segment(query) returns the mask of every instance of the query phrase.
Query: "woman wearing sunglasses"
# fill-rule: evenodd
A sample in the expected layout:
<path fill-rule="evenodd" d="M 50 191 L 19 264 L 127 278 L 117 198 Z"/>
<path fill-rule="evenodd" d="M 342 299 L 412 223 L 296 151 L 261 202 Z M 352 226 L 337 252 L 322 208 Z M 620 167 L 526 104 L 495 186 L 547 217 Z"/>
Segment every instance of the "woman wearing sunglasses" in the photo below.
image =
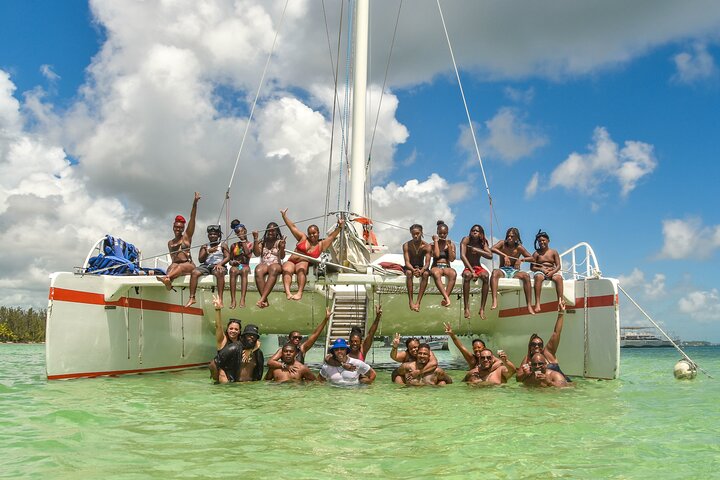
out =
<path fill-rule="evenodd" d="M 534 333 L 531 336 L 528 345 L 528 352 L 521 362 L 521 366 L 517 371 L 517 380 L 521 382 L 527 377 L 533 373 L 530 362 L 534 355 L 541 354 L 547 361 L 546 369 L 557 372 L 563 375 L 567 381 L 572 381 L 561 371 L 556 357 L 556 353 L 559 346 L 564 319 L 564 311 L 559 308 L 558 315 L 553 332 L 546 345 L 543 340 L 538 334 Z"/>

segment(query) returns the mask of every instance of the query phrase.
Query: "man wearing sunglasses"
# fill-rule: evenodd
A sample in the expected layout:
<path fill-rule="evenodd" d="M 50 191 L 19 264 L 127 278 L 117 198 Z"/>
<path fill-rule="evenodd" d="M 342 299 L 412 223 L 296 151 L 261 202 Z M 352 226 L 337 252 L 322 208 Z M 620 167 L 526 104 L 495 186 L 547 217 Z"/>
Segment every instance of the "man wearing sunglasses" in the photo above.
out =
<path fill-rule="evenodd" d="M 306 341 L 301 343 L 303 336 L 299 331 L 293 331 L 288 336 L 288 343 L 295 347 L 294 355 L 298 363 L 285 361 L 283 357 L 283 348 L 277 350 L 275 354 L 269 359 L 267 364 L 269 369 L 266 375 L 266 380 L 273 379 L 273 370 L 278 369 L 292 373 L 296 373 L 297 365 L 305 363 L 305 355 L 312 347 L 317 340 L 327 324 L 331 314 L 330 308 L 327 308 L 325 317 L 308 337 Z"/>
<path fill-rule="evenodd" d="M 190 281 L 190 295 L 186 308 L 196 303 L 195 296 L 198 282 L 201 276 L 212 275 L 216 276 L 219 301 L 219 307 L 223 308 L 223 295 L 225 280 L 226 269 L 224 265 L 230 261 L 230 253 L 227 244 L 221 240 L 222 234 L 220 225 L 209 225 L 207 228 L 207 234 L 209 243 L 202 245 L 199 251 L 199 261 L 202 263 L 192 271 Z"/>
<path fill-rule="evenodd" d="M 505 384 L 508 378 L 512 375 L 509 369 L 503 364 L 495 368 L 493 366 L 495 359 L 491 350 L 486 348 L 478 354 L 478 364 L 472 369 L 468 371 L 463 381 L 469 384 L 486 386 Z"/>
<path fill-rule="evenodd" d="M 568 382 L 563 374 L 548 368 L 548 362 L 545 356 L 541 353 L 534 353 L 531 358 L 529 365 L 530 369 L 530 373 L 523 378 L 523 385 L 530 387 L 567 387 L 574 385 Z"/>
<path fill-rule="evenodd" d="M 539 353 L 543 355 L 546 360 L 548 370 L 553 370 L 563 375 L 566 381 L 572 381 L 562 371 L 559 366 L 556 356 L 560 341 L 564 320 L 564 310 L 559 307 L 558 314 L 553 332 L 550 338 L 546 345 L 543 340 L 539 335 L 535 333 L 531 335 L 528 345 L 528 352 L 517 371 L 517 381 L 521 382 L 531 373 L 530 360 L 533 355 Z"/>

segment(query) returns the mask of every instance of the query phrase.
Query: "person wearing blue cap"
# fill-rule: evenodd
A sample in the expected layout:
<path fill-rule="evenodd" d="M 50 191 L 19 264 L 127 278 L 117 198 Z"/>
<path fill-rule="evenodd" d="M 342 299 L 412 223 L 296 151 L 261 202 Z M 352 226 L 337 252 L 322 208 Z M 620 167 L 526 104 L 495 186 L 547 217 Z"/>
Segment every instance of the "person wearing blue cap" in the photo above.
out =
<path fill-rule="evenodd" d="M 350 348 L 344 339 L 338 337 L 329 348 L 330 358 L 326 359 L 319 372 L 318 381 L 322 382 L 326 381 L 333 385 L 340 385 L 344 386 L 357 385 L 361 383 L 366 384 L 370 384 L 375 380 L 376 374 L 374 370 L 366 363 L 362 361 L 348 356 Z"/>

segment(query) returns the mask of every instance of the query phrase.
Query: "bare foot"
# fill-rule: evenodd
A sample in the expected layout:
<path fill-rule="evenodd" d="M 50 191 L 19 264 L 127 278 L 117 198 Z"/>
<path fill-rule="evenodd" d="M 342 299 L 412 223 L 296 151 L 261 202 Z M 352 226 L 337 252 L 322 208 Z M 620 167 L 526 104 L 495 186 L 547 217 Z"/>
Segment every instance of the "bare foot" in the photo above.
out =
<path fill-rule="evenodd" d="M 234 301 L 232 301 L 229 308 L 231 309 L 235 309 L 236 307 L 236 302 Z"/>
<path fill-rule="evenodd" d="M 534 311 L 537 313 L 541 312 L 541 306 L 540 304 L 536 304 L 534 308 Z"/>
<path fill-rule="evenodd" d="M 464 313 L 464 318 L 469 319 L 471 315 L 470 312 L 471 311 L 467 308 L 465 308 Z"/>
<path fill-rule="evenodd" d="M 195 304 L 196 302 L 196 300 L 194 296 L 190 296 L 188 301 L 185 307 L 189 307 Z"/>
<path fill-rule="evenodd" d="M 262 308 L 265 308 L 270 306 L 270 304 L 268 300 L 267 299 L 262 302 Z"/>
<path fill-rule="evenodd" d="M 414 307 L 414 303 L 410 302 L 409 303 L 409 308 L 411 311 L 415 311 Z"/>
<path fill-rule="evenodd" d="M 560 298 L 558 304 L 559 302 L 559 307 L 560 311 L 564 311 L 566 310 L 566 306 L 563 298 Z"/>
<path fill-rule="evenodd" d="M 535 315 L 536 313 L 532 306 L 528 305 L 528 310 L 531 315 Z"/>
<path fill-rule="evenodd" d="M 491 310 L 493 310 L 497 308 L 497 299 L 495 298 L 493 298 L 491 308 Z"/>
<path fill-rule="evenodd" d="M 217 306 L 218 304 L 219 308 L 223 308 L 224 307 L 223 302 L 221 297 L 217 303 Z"/>
<path fill-rule="evenodd" d="M 241 308 L 243 308 L 247 305 L 245 305 L 245 300 L 243 299 L 242 298 L 239 304 L 240 309 Z"/>
<path fill-rule="evenodd" d="M 444 298 L 441 302 L 441 305 L 447 307 L 451 306 L 450 305 L 450 300 L 448 298 Z"/>
<path fill-rule="evenodd" d="M 256 303 L 256 306 L 259 308 L 264 308 L 264 302 L 262 300 L 258 300 Z"/>
<path fill-rule="evenodd" d="M 293 299 L 293 295 L 291 293 L 287 292 L 286 293 L 286 298 L 287 300 L 291 300 Z"/>
<path fill-rule="evenodd" d="M 486 320 L 486 316 L 485 312 L 483 308 L 482 307 L 479 311 L 479 314 L 482 320 Z"/>
<path fill-rule="evenodd" d="M 302 299 L 302 294 L 298 293 L 298 294 L 292 296 L 291 299 L 297 301 Z"/>
<path fill-rule="evenodd" d="M 414 305 L 414 310 L 415 312 L 419 312 L 420 310 L 420 305 L 419 303 Z"/>
<path fill-rule="evenodd" d="M 172 290 L 172 284 L 170 280 L 169 280 L 167 276 L 156 276 L 156 279 L 163 283 L 168 291 Z"/>

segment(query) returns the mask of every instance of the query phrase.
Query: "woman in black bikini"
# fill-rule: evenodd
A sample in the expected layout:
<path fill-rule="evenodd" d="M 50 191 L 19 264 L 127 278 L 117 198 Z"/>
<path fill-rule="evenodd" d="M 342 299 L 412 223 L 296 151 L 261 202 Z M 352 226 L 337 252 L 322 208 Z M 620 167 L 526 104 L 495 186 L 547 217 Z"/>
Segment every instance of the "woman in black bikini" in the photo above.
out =
<path fill-rule="evenodd" d="M 438 289 L 444 298 L 441 302 L 441 306 L 450 307 L 450 297 L 456 281 L 457 273 L 451 266 L 451 262 L 456 259 L 456 249 L 454 244 L 448 237 L 449 230 L 447 225 L 441 219 L 437 223 L 437 234 L 432 237 L 434 242 L 432 246 L 433 264 L 432 263 L 431 273 Z M 442 278 L 444 275 L 447 280 L 447 286 L 443 285 Z"/>

